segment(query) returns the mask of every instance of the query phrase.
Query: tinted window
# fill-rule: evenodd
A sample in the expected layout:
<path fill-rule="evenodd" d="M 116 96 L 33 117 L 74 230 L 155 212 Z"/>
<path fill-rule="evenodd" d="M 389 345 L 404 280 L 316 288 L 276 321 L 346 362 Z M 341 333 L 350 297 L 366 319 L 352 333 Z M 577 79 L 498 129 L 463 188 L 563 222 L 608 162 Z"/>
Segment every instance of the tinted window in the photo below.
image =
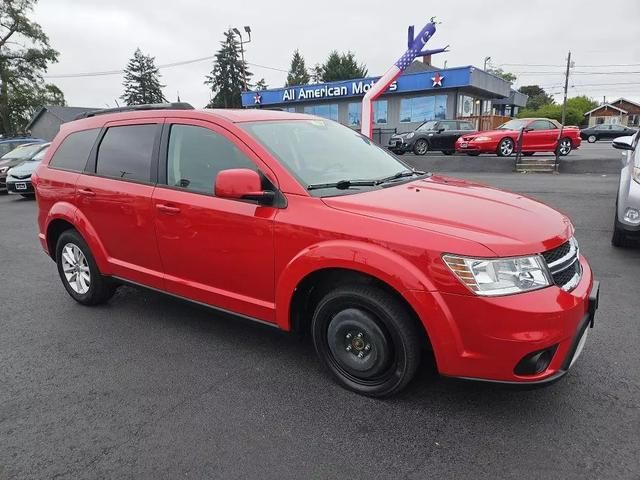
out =
<path fill-rule="evenodd" d="M 334 121 L 338 121 L 338 104 L 322 104 L 320 105 L 310 105 L 304 107 L 304 113 L 318 116 L 329 119 Z"/>
<path fill-rule="evenodd" d="M 387 100 L 378 100 L 373 103 L 374 123 L 382 124 L 386 124 L 387 122 L 388 108 L 388 104 Z"/>
<path fill-rule="evenodd" d="M 462 130 L 475 130 L 474 126 L 471 123 L 467 122 L 459 122 L 459 129 Z"/>
<path fill-rule="evenodd" d="M 348 126 L 360 126 L 361 120 L 361 110 L 362 102 L 356 103 L 348 103 Z"/>
<path fill-rule="evenodd" d="M 412 122 L 425 121 L 433 119 L 442 119 L 446 117 L 447 103 L 447 95 L 438 95 L 436 96 L 427 96 L 401 99 L 400 108 L 400 122 Z"/>
<path fill-rule="evenodd" d="M 65 138 L 54 154 L 49 165 L 54 168 L 79 172 L 84 171 L 89 155 L 101 129 L 91 129 L 72 133 Z"/>
<path fill-rule="evenodd" d="M 185 125 L 172 125 L 170 134 L 167 165 L 167 182 L 169 186 L 179 187 L 202 193 L 213 194 L 213 188 L 216 176 L 222 170 L 236 168 L 246 168 L 257 170 L 255 164 L 249 159 L 232 143 L 224 137 L 208 129 L 202 127 Z"/>
<path fill-rule="evenodd" d="M 154 142 L 158 126 L 154 125 L 135 125 L 112 127 L 108 129 L 99 146 L 98 153 L 96 173 L 101 176 L 146 182 L 151 182 L 151 167 Z"/>
<path fill-rule="evenodd" d="M 444 130 L 445 131 L 457 130 L 456 122 L 448 121 L 440 121 L 438 125 L 439 128 Z"/>

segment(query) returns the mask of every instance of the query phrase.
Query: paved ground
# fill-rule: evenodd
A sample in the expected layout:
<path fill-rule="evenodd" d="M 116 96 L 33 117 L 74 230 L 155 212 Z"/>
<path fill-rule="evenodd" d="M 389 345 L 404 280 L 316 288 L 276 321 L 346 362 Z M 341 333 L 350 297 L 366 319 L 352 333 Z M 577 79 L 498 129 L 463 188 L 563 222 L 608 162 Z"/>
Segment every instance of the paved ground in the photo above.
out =
<path fill-rule="evenodd" d="M 639 293 L 640 249 L 616 250 L 609 244 L 616 178 L 575 175 L 465 175 L 535 196 L 568 213 L 574 220 L 581 245 L 602 284 L 600 312 L 582 357 L 567 377 L 549 388 L 531 391 L 514 391 L 435 378 L 424 372 L 403 395 L 384 402 L 363 398 L 338 388 L 320 368 L 309 345 L 269 328 L 221 317 L 185 303 L 145 291 L 123 288 L 109 305 L 87 309 L 72 302 L 60 284 L 53 263 L 40 252 L 36 237 L 34 202 L 0 196 L 0 435 L 0 478 L 156 478 L 292 479 L 297 478 L 388 479 L 640 479 L 640 297 Z"/>

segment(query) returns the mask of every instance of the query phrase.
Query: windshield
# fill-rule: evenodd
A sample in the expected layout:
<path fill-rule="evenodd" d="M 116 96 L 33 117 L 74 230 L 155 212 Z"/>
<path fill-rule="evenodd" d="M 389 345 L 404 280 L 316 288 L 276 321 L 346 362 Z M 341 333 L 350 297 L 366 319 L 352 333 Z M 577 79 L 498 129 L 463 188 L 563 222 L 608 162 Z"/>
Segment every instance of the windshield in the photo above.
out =
<path fill-rule="evenodd" d="M 31 158 L 29 159 L 32 161 L 42 161 L 49 147 L 50 146 L 46 146 L 39 152 Z"/>
<path fill-rule="evenodd" d="M 519 130 L 527 126 L 530 121 L 530 119 L 525 119 L 517 120 L 519 119 L 515 119 L 507 122 L 499 126 L 497 129 L 502 130 Z"/>
<path fill-rule="evenodd" d="M 355 131 L 332 121 L 317 119 L 304 120 L 267 121 L 242 124 L 240 126 L 256 138 L 305 186 L 337 182 L 348 180 L 381 178 L 394 175 L 401 171 L 407 171 L 408 167 L 367 138 Z M 336 190 L 333 186 L 313 191 L 313 195 L 323 196 L 361 192 L 363 187 Z"/>
<path fill-rule="evenodd" d="M 2 159 L 29 159 L 42 148 L 42 144 L 34 144 L 32 145 L 20 146 L 16 148 L 2 157 Z"/>
<path fill-rule="evenodd" d="M 417 130 L 422 131 L 430 131 L 435 130 L 437 123 L 437 121 L 427 121 L 425 122 L 417 128 Z"/>

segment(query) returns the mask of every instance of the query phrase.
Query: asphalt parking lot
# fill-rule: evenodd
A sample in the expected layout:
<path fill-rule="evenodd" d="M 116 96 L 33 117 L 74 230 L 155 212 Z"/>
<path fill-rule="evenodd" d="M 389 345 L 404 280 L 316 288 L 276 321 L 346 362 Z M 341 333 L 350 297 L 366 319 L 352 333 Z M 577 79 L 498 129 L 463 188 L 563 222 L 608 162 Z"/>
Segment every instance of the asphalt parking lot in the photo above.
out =
<path fill-rule="evenodd" d="M 601 284 L 600 309 L 581 359 L 561 382 L 541 390 L 518 391 L 433 377 L 426 368 L 403 394 L 385 401 L 366 399 L 337 387 L 321 369 L 310 344 L 270 328 L 224 317 L 144 289 L 122 288 L 107 306 L 84 308 L 71 300 L 60 283 L 54 264 L 42 253 L 37 238 L 34 202 L 13 196 L 0 198 L 0 478 L 217 478 L 464 479 L 640 479 L 640 281 L 640 248 L 619 250 L 609 245 L 617 180 L 616 176 L 570 175 L 459 174 L 538 198 L 572 217 L 581 246 Z"/>

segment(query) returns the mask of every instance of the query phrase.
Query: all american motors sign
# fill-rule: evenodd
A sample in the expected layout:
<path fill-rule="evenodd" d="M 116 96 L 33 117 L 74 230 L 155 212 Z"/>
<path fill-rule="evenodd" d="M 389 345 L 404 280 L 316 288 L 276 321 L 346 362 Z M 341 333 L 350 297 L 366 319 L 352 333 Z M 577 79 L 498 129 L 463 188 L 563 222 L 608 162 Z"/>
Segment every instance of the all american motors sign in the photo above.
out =
<path fill-rule="evenodd" d="M 282 102 L 293 101 L 298 101 L 314 99 L 319 99 L 337 97 L 344 97 L 358 95 L 363 95 L 374 85 L 376 80 L 366 80 L 353 81 L 349 84 L 343 85 L 336 85 L 308 86 L 288 88 L 283 91 L 282 98 Z M 397 82 L 393 82 L 387 89 L 389 93 L 397 90 Z"/>

